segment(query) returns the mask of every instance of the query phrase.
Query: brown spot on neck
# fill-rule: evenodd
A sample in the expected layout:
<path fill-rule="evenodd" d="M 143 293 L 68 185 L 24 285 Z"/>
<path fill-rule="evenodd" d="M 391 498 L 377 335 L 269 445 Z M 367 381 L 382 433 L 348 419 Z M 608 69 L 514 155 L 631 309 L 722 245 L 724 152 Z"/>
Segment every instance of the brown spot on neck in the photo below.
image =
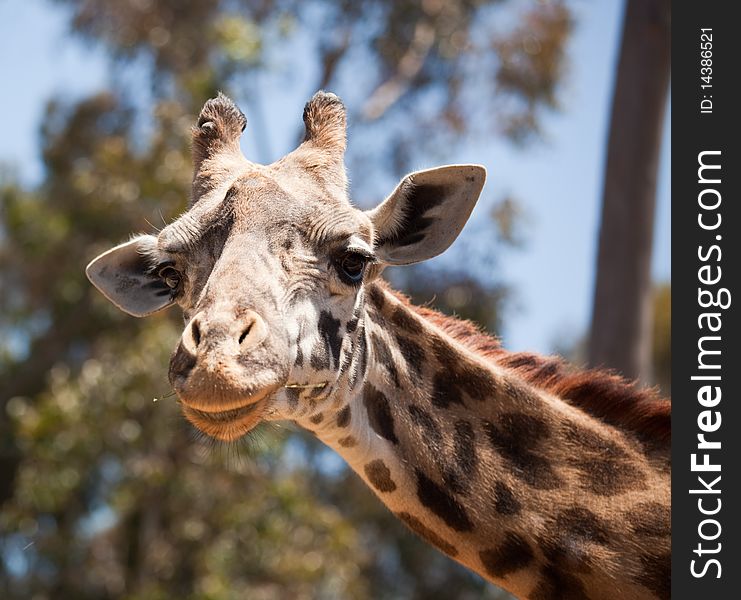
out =
<path fill-rule="evenodd" d="M 415 533 L 432 545 L 451 557 L 456 557 L 458 553 L 457 549 L 438 535 L 435 531 L 425 526 L 419 519 L 408 513 L 404 512 L 399 512 L 396 516 L 410 528 Z"/>
<path fill-rule="evenodd" d="M 526 567 L 531 563 L 534 557 L 533 551 L 527 541 L 517 534 L 513 532 L 509 532 L 505 534 L 504 541 L 498 546 L 480 551 L 479 556 L 482 563 L 488 574 L 495 578 L 501 578 L 511 573 Z"/>
<path fill-rule="evenodd" d="M 396 490 L 397 486 L 391 477 L 391 473 L 385 463 L 380 459 L 376 459 L 364 465 L 364 471 L 370 483 L 378 490 L 385 493 L 389 493 Z"/>

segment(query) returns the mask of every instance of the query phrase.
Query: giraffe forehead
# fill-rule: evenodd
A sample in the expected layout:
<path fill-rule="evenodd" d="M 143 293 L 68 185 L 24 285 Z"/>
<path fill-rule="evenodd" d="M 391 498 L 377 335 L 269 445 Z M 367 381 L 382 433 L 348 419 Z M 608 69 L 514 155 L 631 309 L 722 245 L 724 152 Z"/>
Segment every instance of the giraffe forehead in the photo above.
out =
<path fill-rule="evenodd" d="M 278 232 L 286 225 L 301 229 L 312 239 L 328 235 L 334 229 L 345 229 L 352 233 L 361 232 L 363 238 L 370 240 L 370 221 L 347 201 L 331 196 L 320 186 L 312 183 L 311 179 L 292 177 L 278 177 L 263 169 L 251 169 L 195 200 L 189 210 L 160 232 L 159 245 L 162 250 L 175 253 L 184 251 L 195 245 L 205 233 L 216 227 L 236 227 L 242 231 L 262 229 L 269 235 Z"/>
<path fill-rule="evenodd" d="M 298 229 L 305 242 L 312 246 L 319 248 L 341 243 L 346 243 L 355 240 L 358 247 L 366 247 L 371 248 L 373 244 L 373 230 L 369 219 L 361 212 L 349 206 L 328 210 L 323 206 L 316 207 L 303 215 L 303 220 Z"/>
<path fill-rule="evenodd" d="M 325 195 L 321 189 L 305 188 L 294 189 L 281 186 L 277 189 L 271 188 L 247 194 L 247 198 L 235 208 L 235 226 L 241 231 L 247 230 L 259 234 L 268 240 L 282 242 L 293 236 L 298 236 L 307 247 L 319 252 L 337 245 L 346 244 L 352 239 L 361 242 L 356 246 L 373 248 L 373 229 L 370 219 L 361 211 L 354 207 L 346 200 L 340 202 L 335 198 Z"/>
<path fill-rule="evenodd" d="M 215 242 L 214 235 L 223 242 L 232 232 L 242 233 L 249 231 L 270 239 L 279 239 L 291 234 L 298 234 L 311 246 L 318 246 L 354 236 L 372 246 L 373 230 L 369 218 L 346 200 L 341 200 L 327 193 L 321 186 L 312 184 L 310 180 L 293 177 L 281 178 L 281 182 L 268 171 L 262 169 L 246 172 L 227 185 L 223 186 L 196 200 L 190 210 L 162 230 L 159 236 L 159 248 L 164 252 L 177 254 L 192 251 L 208 237 L 208 243 Z"/>

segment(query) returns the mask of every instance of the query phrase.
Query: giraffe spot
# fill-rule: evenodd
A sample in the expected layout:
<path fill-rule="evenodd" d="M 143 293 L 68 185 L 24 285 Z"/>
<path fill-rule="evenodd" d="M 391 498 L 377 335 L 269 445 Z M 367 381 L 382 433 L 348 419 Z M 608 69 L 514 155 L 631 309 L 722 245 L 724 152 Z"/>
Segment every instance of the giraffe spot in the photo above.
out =
<path fill-rule="evenodd" d="M 429 478 L 419 469 L 415 469 L 417 480 L 417 494 L 420 502 L 432 512 L 444 521 L 448 526 L 457 531 L 471 531 L 473 526 L 463 506 L 445 490 Z"/>
<path fill-rule="evenodd" d="M 394 430 L 394 420 L 388 400 L 385 395 L 370 384 L 366 384 L 363 391 L 363 400 L 369 419 L 369 423 L 373 430 L 379 435 L 395 444 L 399 442 Z"/>
<path fill-rule="evenodd" d="M 642 555 L 640 559 L 643 570 L 642 575 L 637 578 L 637 582 L 656 594 L 660 600 L 669 600 L 671 596 L 671 555 L 667 553 L 658 555 L 646 553 Z"/>
<path fill-rule="evenodd" d="M 463 405 L 463 401 L 461 393 L 459 389 L 450 379 L 448 373 L 437 373 L 433 380 L 433 387 L 431 399 L 432 404 L 438 408 L 447 409 L 452 404 L 458 404 Z"/>
<path fill-rule="evenodd" d="M 521 510 L 521 504 L 517 499 L 509 487 L 505 483 L 497 481 L 495 485 L 494 495 L 495 504 L 495 508 L 498 513 L 504 515 L 513 515 L 518 514 Z"/>
<path fill-rule="evenodd" d="M 342 340 L 339 334 L 340 326 L 340 321 L 336 319 L 327 311 L 321 311 L 318 323 L 319 336 L 323 339 L 326 346 L 331 352 L 335 365 L 339 365 L 339 360 Z"/>
<path fill-rule="evenodd" d="M 416 405 L 410 404 L 408 409 L 414 425 L 421 429 L 423 438 L 426 444 L 433 450 L 440 448 L 442 440 L 442 435 L 436 423 L 429 413 Z"/>
<path fill-rule="evenodd" d="M 499 425 L 486 420 L 482 424 L 492 446 L 513 467 L 512 474 L 534 488 L 539 489 L 553 489 L 561 485 L 561 481 L 553 470 L 548 460 L 536 453 L 538 445 L 550 435 L 546 422 L 529 415 L 520 413 L 504 413 L 499 416 Z"/>
<path fill-rule="evenodd" d="M 300 344 L 302 339 L 299 337 L 296 343 L 296 354 L 295 365 L 299 367 L 303 366 L 304 360 L 303 352 Z"/>
<path fill-rule="evenodd" d="M 593 430 L 578 426 L 572 422 L 563 426 L 564 437 L 576 448 L 570 463 L 579 471 L 580 482 L 583 488 L 597 495 L 604 496 L 610 496 L 622 493 L 641 486 L 645 481 L 646 475 L 631 462 L 628 452 L 614 441 L 607 439 Z"/>
<path fill-rule="evenodd" d="M 574 464 L 579 471 L 579 476 L 583 487 L 596 495 L 609 496 L 620 494 L 637 488 L 643 484 L 646 478 L 645 474 L 633 465 L 625 461 L 617 460 L 596 460 L 575 461 Z"/>
<path fill-rule="evenodd" d="M 431 339 L 431 346 L 436 359 L 442 368 L 450 368 L 457 364 L 459 357 L 453 347 L 443 338 L 436 336 Z"/>
<path fill-rule="evenodd" d="M 371 461 L 364 466 L 364 471 L 371 484 L 377 489 L 382 492 L 391 492 L 395 491 L 397 487 L 391 476 L 391 472 L 383 461 L 379 459 Z"/>
<path fill-rule="evenodd" d="M 309 420 L 312 424 L 318 424 L 322 422 L 323 418 L 323 414 L 320 412 L 310 417 Z"/>
<path fill-rule="evenodd" d="M 443 472 L 443 482 L 445 486 L 455 493 L 461 495 L 466 495 L 468 491 L 468 483 L 460 478 L 460 474 L 455 470 L 447 467 Z"/>
<path fill-rule="evenodd" d="M 382 310 L 377 309 L 371 305 L 369 305 L 369 309 L 366 313 L 374 323 L 378 324 L 381 328 L 385 328 L 387 324 L 385 319 L 381 311 Z"/>
<path fill-rule="evenodd" d="M 605 547 L 613 536 L 608 525 L 590 511 L 582 507 L 574 507 L 564 510 L 558 514 L 552 527 L 547 528 L 544 534 L 538 538 L 539 545 L 549 563 L 557 572 L 566 573 L 590 573 L 594 562 L 595 552 L 594 544 Z"/>
<path fill-rule="evenodd" d="M 517 436 L 526 436 L 530 438 L 530 441 L 539 441 L 550 437 L 550 431 L 547 423 L 543 420 L 535 416 L 523 413 L 504 413 L 499 416 L 499 421 L 502 428 L 510 437 Z"/>
<path fill-rule="evenodd" d="M 496 387 L 496 382 L 492 375 L 484 369 L 477 366 L 472 366 L 458 373 L 457 380 L 458 384 L 468 396 L 472 399 L 481 401 L 492 395 Z"/>
<path fill-rule="evenodd" d="M 296 388 L 285 388 L 285 390 L 290 410 L 295 411 L 298 407 L 299 398 L 301 390 Z"/>
<path fill-rule="evenodd" d="M 671 531 L 671 517 L 669 507 L 656 502 L 645 502 L 635 505 L 626 515 L 627 519 L 631 524 L 634 532 L 638 535 L 648 537 L 662 537 L 670 535 Z"/>
<path fill-rule="evenodd" d="M 396 339 L 400 352 L 406 363 L 410 369 L 412 377 L 418 382 L 421 380 L 423 366 L 425 359 L 425 354 L 420 345 L 408 338 L 397 334 Z"/>
<path fill-rule="evenodd" d="M 563 425 L 563 428 L 566 439 L 571 443 L 577 446 L 584 452 L 604 459 L 613 460 L 627 458 L 628 456 L 624 449 L 612 441 L 605 438 L 593 430 L 577 426 L 574 422 Z"/>
<path fill-rule="evenodd" d="M 391 377 L 395 386 L 399 389 L 400 383 L 398 373 L 390 348 L 382 338 L 374 333 L 371 335 L 374 351 L 378 360 L 382 366 L 384 366 Z"/>
<path fill-rule="evenodd" d="M 405 523 L 407 527 L 420 537 L 446 554 L 452 557 L 457 556 L 458 552 L 454 546 L 442 538 L 431 529 L 425 526 L 419 519 L 408 513 L 404 512 L 399 512 L 396 516 Z"/>
<path fill-rule="evenodd" d="M 346 324 L 345 328 L 347 333 L 353 333 L 357 327 L 359 322 L 359 317 L 354 315 Z"/>
<path fill-rule="evenodd" d="M 541 579 L 529 597 L 533 600 L 589 600 L 582 582 L 574 575 L 562 571 L 552 565 L 546 565 L 541 571 Z"/>
<path fill-rule="evenodd" d="M 377 285 L 372 285 L 369 289 L 369 299 L 372 305 L 379 310 L 382 309 L 385 303 L 385 296 L 383 290 Z"/>
<path fill-rule="evenodd" d="M 610 538 L 610 529 L 600 518 L 588 509 L 581 507 L 572 507 L 559 513 L 556 519 L 556 530 L 559 532 L 568 532 L 569 538 L 573 540 L 574 538 L 578 539 L 581 543 L 596 543 L 602 545 L 607 545 Z"/>
<path fill-rule="evenodd" d="M 392 323 L 397 327 L 412 335 L 418 335 L 423 332 L 423 328 L 420 322 L 411 314 L 408 309 L 402 306 L 398 306 L 392 314 L 391 319 Z"/>
<path fill-rule="evenodd" d="M 360 321 L 363 314 L 365 304 L 363 290 L 361 289 L 358 294 L 358 298 L 355 306 L 350 320 L 346 325 L 346 331 L 353 332 L 356 328 Z"/>
<path fill-rule="evenodd" d="M 548 564 L 560 571 L 572 573 L 590 573 L 592 570 L 593 559 L 590 553 L 590 548 L 578 540 L 571 540 L 567 535 L 559 533 L 552 537 L 548 537 L 543 535 L 537 537 L 537 542 Z"/>
<path fill-rule="evenodd" d="M 531 563 L 534 557 L 532 549 L 526 540 L 514 532 L 506 532 L 504 542 L 499 546 L 495 548 L 486 549 L 479 552 L 479 557 L 487 573 L 494 578 L 499 578 L 524 568 Z"/>
<path fill-rule="evenodd" d="M 338 442 L 339 445 L 346 448 L 353 447 L 357 445 L 357 440 L 352 436 L 346 436 L 339 439 Z"/>
<path fill-rule="evenodd" d="M 338 412 L 336 420 L 336 425 L 341 428 L 347 427 L 349 425 L 351 418 L 351 410 L 350 405 L 346 405 Z"/>
<path fill-rule="evenodd" d="M 477 461 L 475 449 L 475 437 L 471 424 L 464 420 L 459 420 L 455 423 L 454 444 L 454 457 L 453 468 L 448 468 L 444 474 L 444 482 L 452 491 L 458 494 L 468 494 L 470 479 L 476 467 Z"/>
<path fill-rule="evenodd" d="M 476 469 L 477 463 L 477 459 L 475 447 L 475 436 L 472 425 L 468 421 L 462 420 L 458 420 L 455 425 L 454 443 L 456 462 L 460 471 L 470 477 Z"/>
<path fill-rule="evenodd" d="M 318 341 L 314 346 L 310 360 L 311 365 L 314 370 L 325 370 L 330 368 L 330 363 L 328 351 L 323 341 Z"/>
<path fill-rule="evenodd" d="M 485 369 L 473 363 L 462 361 L 455 348 L 441 338 L 433 337 L 430 344 L 440 368 L 440 374 L 436 380 L 437 385 L 433 390 L 433 403 L 437 402 L 441 408 L 446 408 L 451 403 L 463 404 L 463 393 L 475 400 L 482 401 L 491 396 L 497 391 L 497 384 L 493 375 Z"/>
<path fill-rule="evenodd" d="M 459 388 L 458 395 L 464 392 L 473 399 L 482 401 L 491 396 L 497 391 L 497 382 L 493 375 L 486 369 L 469 361 L 462 361 L 458 351 L 442 338 L 433 336 L 430 343 L 434 355 L 441 369 L 447 373 L 447 379 L 455 384 Z M 506 392 L 512 397 L 519 397 L 525 392 L 523 387 L 510 385 L 511 389 Z"/>

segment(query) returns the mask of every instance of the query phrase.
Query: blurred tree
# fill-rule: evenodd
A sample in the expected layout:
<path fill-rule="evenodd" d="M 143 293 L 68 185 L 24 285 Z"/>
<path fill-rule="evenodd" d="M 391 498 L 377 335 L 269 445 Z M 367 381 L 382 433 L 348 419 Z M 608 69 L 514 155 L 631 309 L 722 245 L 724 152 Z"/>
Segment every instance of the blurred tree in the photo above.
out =
<path fill-rule="evenodd" d="M 394 129 L 378 148 L 364 146 L 364 162 L 388 168 L 384 157 L 392 157 L 397 171 L 419 156 L 419 147 L 432 148 L 470 132 L 485 136 L 495 130 L 520 143 L 538 136 L 542 111 L 558 107 L 557 88 L 565 69 L 565 46 L 574 24 L 563 0 L 533 1 L 515 13 L 507 0 L 434 0 L 353 2 L 346 0 L 280 0 L 186 0 L 56 0 L 72 8 L 72 28 L 91 41 L 104 43 L 115 57 L 123 61 L 135 59 L 150 69 L 149 78 L 154 96 L 176 95 L 193 112 L 220 87 L 238 90 L 248 102 L 259 103 L 262 90 L 253 74 L 276 69 L 278 53 L 296 32 L 307 32 L 310 37 L 297 51 L 311 53 L 312 66 L 304 63 L 308 57 L 288 57 L 288 80 L 316 65 L 316 79 L 304 93 L 307 97 L 317 89 L 330 87 L 347 101 L 351 122 L 371 124 L 375 132 L 403 117 L 406 127 Z"/>
<path fill-rule="evenodd" d="M 496 598 L 504 595 L 408 533 L 330 453 L 305 434 L 284 436 L 275 428 L 263 430 L 261 444 L 211 448 L 187 429 L 166 386 L 166 360 L 181 327 L 177 314 L 158 315 L 143 322 L 116 312 L 85 282 L 82 268 L 92 256 L 135 231 L 150 230 L 184 209 L 190 189 L 189 129 L 202 102 L 221 88 L 257 106 L 262 88 L 253 84 L 257 74 L 273 77 L 280 51 L 294 38 L 309 37 L 309 50 L 291 59 L 292 73 L 316 66 L 316 87 L 331 87 L 345 97 L 352 118 L 359 122 L 347 160 L 362 163 L 366 177 L 355 178 L 357 195 L 378 200 L 386 193 L 371 174 L 402 169 L 435 151 L 441 140 L 499 130 L 519 144 L 537 135 L 540 112 L 556 106 L 571 18 L 563 2 L 534 2 L 523 12 L 513 12 L 510 3 L 479 0 L 392 2 L 233 0 L 57 0 L 70 10 L 72 30 L 111 51 L 113 89 L 73 105 L 51 100 L 40 131 L 46 179 L 33 190 L 7 180 L 0 188 L 0 456 L 0 598 L 39 598 Z M 494 275 L 482 279 L 474 269 L 449 268 L 445 273 L 430 271 L 406 278 L 406 287 L 423 302 L 436 292 L 444 308 L 494 328 L 504 288 Z M 512 205 L 505 202 L 493 211 L 502 236 L 490 237 L 491 220 L 479 222 L 479 233 L 504 244 L 514 240 Z M 130 87 L 130 65 L 149 88 Z M 492 249 L 479 261 L 495 274 Z M 370 130 L 391 132 L 371 144 Z M 510 23 L 505 32 L 496 26 L 502 16 Z"/>
<path fill-rule="evenodd" d="M 653 326 L 650 337 L 651 352 L 650 379 L 643 381 L 647 385 L 657 387 L 660 394 L 666 397 L 671 397 L 671 283 L 666 283 L 653 284 L 651 299 L 651 321 Z M 588 336 L 583 335 L 575 339 L 567 335 L 554 342 L 554 352 L 558 355 L 562 356 L 574 364 L 581 365 L 586 363 L 586 349 Z"/>
<path fill-rule="evenodd" d="M 665 283 L 654 287 L 653 293 L 652 344 L 652 364 L 653 384 L 658 385 L 665 395 L 671 396 L 671 284 Z"/>
<path fill-rule="evenodd" d="M 651 264 L 656 188 L 660 146 L 670 75 L 671 4 L 669 0 L 627 0 L 620 54 L 614 90 L 603 194 L 603 199 L 591 330 L 588 347 L 588 360 L 591 365 L 611 367 L 631 379 L 651 380 Z"/>

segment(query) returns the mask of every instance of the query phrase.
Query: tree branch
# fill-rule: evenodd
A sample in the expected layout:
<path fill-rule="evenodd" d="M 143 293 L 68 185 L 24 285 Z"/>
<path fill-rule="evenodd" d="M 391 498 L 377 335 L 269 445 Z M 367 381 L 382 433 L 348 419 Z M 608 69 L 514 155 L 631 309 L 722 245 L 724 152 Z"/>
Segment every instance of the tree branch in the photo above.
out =
<path fill-rule="evenodd" d="M 409 48 L 399 61 L 397 70 L 395 74 L 377 87 L 366 102 L 362 110 L 363 117 L 368 120 L 375 120 L 384 115 L 408 90 L 413 80 L 420 72 L 435 41 L 435 33 L 432 27 L 427 23 L 421 21 L 416 24 L 412 41 Z"/>

